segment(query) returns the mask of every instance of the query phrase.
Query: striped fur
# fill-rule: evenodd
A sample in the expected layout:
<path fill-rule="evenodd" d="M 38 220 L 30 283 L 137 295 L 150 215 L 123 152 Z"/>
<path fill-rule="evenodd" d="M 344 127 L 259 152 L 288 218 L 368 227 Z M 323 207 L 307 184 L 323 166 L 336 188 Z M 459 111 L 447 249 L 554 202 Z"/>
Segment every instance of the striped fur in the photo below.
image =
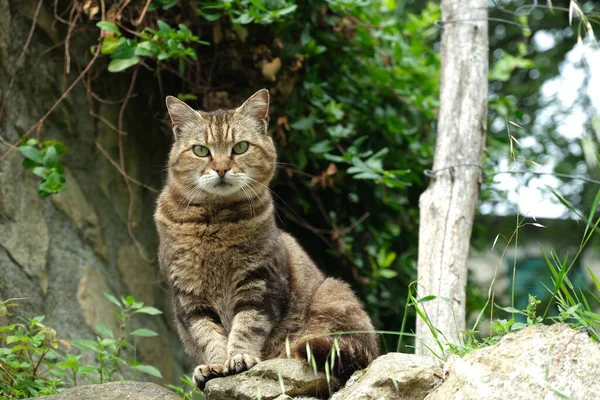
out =
<path fill-rule="evenodd" d="M 159 198 L 155 218 L 160 239 L 159 254 L 161 272 L 170 286 L 177 328 L 185 349 L 199 364 L 194 373 L 194 381 L 200 387 L 214 377 L 241 372 L 251 367 L 261 360 L 286 355 L 286 337 L 291 343 L 292 357 L 306 358 L 306 342 L 312 343 L 314 359 L 324 361 L 335 346 L 332 333 L 346 331 L 373 331 L 370 319 L 346 283 L 324 276 L 293 238 L 277 228 L 269 184 L 274 174 L 276 154 L 272 139 L 266 133 L 268 109 L 268 91 L 258 92 L 237 109 L 207 113 L 195 111 L 173 97 L 167 100 L 176 139 L 169 156 L 168 181 Z M 343 381 L 355 370 L 366 367 L 379 352 L 374 334 L 353 334 L 339 336 L 339 360 L 334 372 Z M 232 146 L 241 141 L 249 142 L 248 150 L 242 154 L 232 154 Z M 192 150 L 196 144 L 210 148 L 210 157 L 198 157 Z M 215 168 L 228 168 L 224 178 L 220 178 L 215 172 Z"/>

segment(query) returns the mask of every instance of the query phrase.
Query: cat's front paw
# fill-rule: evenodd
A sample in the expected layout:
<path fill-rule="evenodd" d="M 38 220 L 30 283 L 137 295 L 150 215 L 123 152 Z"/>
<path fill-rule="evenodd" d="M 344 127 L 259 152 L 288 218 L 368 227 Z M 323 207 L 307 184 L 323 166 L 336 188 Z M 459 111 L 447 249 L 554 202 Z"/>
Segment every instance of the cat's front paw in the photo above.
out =
<path fill-rule="evenodd" d="M 257 357 L 249 354 L 241 353 L 233 355 L 225 362 L 224 369 L 224 375 L 231 375 L 243 372 L 251 368 L 261 360 Z"/>
<path fill-rule="evenodd" d="M 223 365 L 217 364 L 211 364 L 207 365 L 200 365 L 195 368 L 192 379 L 196 387 L 203 390 L 207 382 L 211 379 L 224 376 L 224 369 Z"/>

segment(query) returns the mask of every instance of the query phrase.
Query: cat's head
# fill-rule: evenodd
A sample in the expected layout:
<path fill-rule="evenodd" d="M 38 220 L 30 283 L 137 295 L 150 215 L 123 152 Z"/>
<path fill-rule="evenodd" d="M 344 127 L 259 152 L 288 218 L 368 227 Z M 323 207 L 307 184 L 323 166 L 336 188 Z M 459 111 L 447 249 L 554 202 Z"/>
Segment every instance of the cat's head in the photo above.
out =
<path fill-rule="evenodd" d="M 269 93 L 265 88 L 257 92 L 236 109 L 210 112 L 196 111 L 183 102 L 171 96 L 166 99 L 167 107 L 173 125 L 174 143 L 169 156 L 169 184 L 178 188 L 185 197 L 192 199 L 206 198 L 218 200 L 242 198 L 265 190 L 273 176 L 275 168 L 276 153 L 272 138 L 267 134 L 269 99 Z"/>

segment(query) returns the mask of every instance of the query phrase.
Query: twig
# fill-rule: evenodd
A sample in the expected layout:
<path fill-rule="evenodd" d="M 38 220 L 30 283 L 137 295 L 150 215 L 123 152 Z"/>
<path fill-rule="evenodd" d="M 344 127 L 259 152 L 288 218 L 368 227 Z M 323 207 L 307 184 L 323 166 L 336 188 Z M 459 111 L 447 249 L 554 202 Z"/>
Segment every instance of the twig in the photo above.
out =
<path fill-rule="evenodd" d="M 67 76 L 70 72 L 70 40 L 72 36 L 73 31 L 80 16 L 78 11 L 68 28 L 66 37 L 65 42 L 65 73 Z M 71 10 L 75 10 L 74 6 Z"/>
<path fill-rule="evenodd" d="M 143 187 L 148 190 L 154 193 L 161 193 L 158 189 L 143 183 L 128 175 L 119 165 L 115 160 L 111 158 L 107 151 L 95 140 L 94 141 L 96 146 L 107 159 L 123 176 L 125 178 L 137 185 Z"/>
<path fill-rule="evenodd" d="M 43 117 L 38 120 L 23 136 L 26 137 L 30 134 L 35 130 L 41 128 L 41 126 L 46 119 L 58 106 L 67 96 L 77 84 L 90 69 L 100 54 L 101 42 L 97 46 L 96 52 L 93 57 L 85 68 L 82 72 L 72 83 L 67 89 L 54 104 L 46 113 Z M 0 162 L 2 162 L 13 150 L 21 141 L 16 141 L 13 146 L 0 157 Z"/>
<path fill-rule="evenodd" d="M 143 9 L 137 22 L 136 21 L 136 25 L 140 25 L 143 20 L 145 16 L 149 6 L 152 0 L 147 0 L 147 1 Z"/>
<path fill-rule="evenodd" d="M 30 43 L 37 24 L 37 21 L 43 0 L 39 0 L 33 18 L 29 33 L 23 48 L 15 66 L 12 76 L 5 94 L 4 94 L 0 108 L 0 122 L 2 120 L 4 109 L 17 74 L 22 65 L 26 53 Z"/>

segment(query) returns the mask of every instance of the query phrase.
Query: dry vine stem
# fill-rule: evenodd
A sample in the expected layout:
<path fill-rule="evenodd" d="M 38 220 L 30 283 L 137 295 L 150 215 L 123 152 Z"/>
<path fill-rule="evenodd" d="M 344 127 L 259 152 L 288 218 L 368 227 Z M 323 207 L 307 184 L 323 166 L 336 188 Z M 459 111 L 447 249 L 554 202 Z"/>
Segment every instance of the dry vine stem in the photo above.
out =
<path fill-rule="evenodd" d="M 97 59 L 100 54 L 101 42 L 100 42 L 97 47 L 93 57 L 82 72 L 78 76 L 64 92 L 48 111 L 44 115 L 44 116 L 37 121 L 23 136 L 26 137 L 30 135 L 34 130 L 39 130 L 44 122 L 54 111 L 67 96 L 91 68 Z M 19 145 L 20 141 L 18 141 L 13 144 L 13 147 L 9 148 L 0 158 L 0 162 L 7 158 L 8 155 Z"/>

